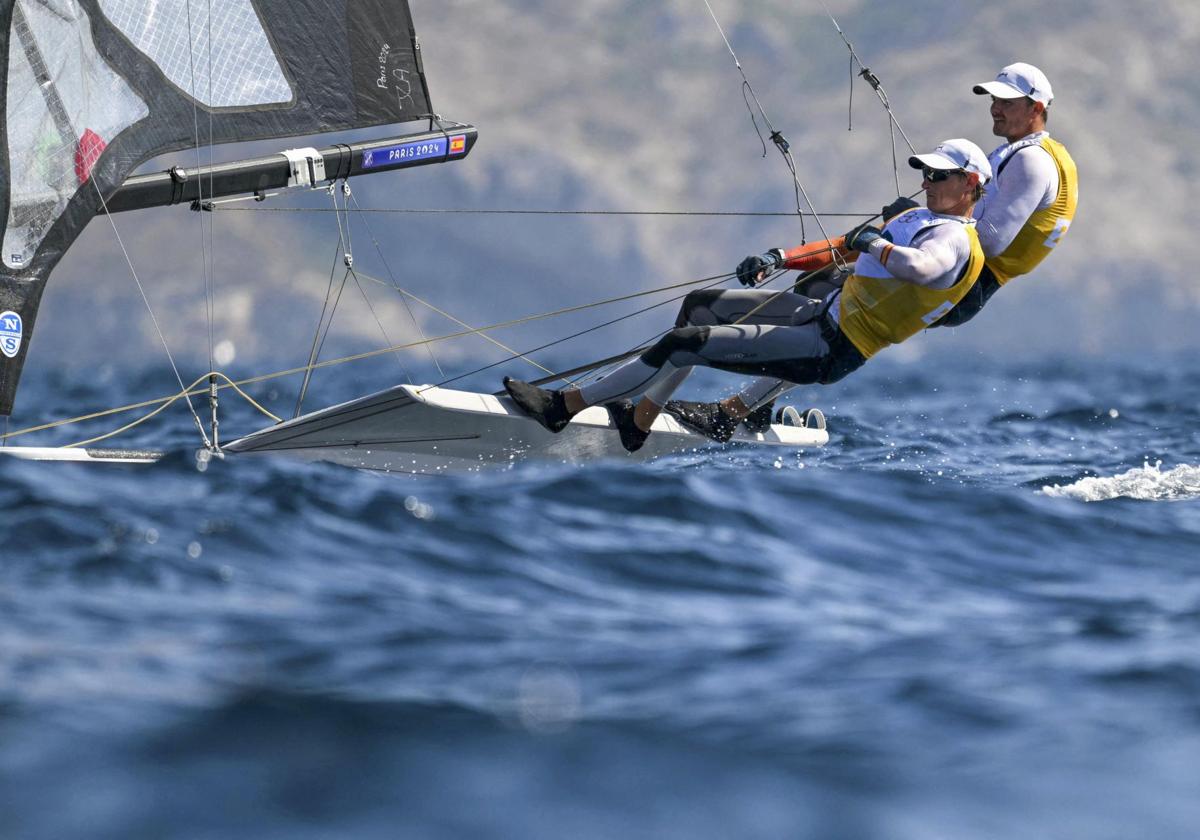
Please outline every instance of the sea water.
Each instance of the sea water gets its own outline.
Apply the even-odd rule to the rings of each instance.
[[[640,465],[619,459],[582,466],[536,463],[497,473],[417,479],[273,459],[197,460],[194,424],[182,409],[134,431],[133,443],[171,445],[165,462],[146,468],[0,461],[0,838],[615,838],[1193,838],[1200,823],[1200,374],[1178,363],[1132,366],[1070,359],[1034,365],[980,363],[950,370],[873,363],[837,387],[794,391],[793,404],[825,409],[832,437],[824,450],[706,449]],[[51,418],[146,393],[35,376],[21,391]]]

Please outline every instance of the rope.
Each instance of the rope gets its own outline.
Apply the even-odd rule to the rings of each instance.
[[[524,355],[528,355],[571,340],[627,319],[631,318],[680,299],[686,295],[679,295],[627,314],[593,326],[526,351]],[[482,372],[513,361],[513,356],[475,369],[432,385],[425,389],[439,387]],[[721,275],[716,278],[706,278],[706,280],[716,280],[701,288],[709,288],[729,279],[730,275]],[[551,373],[551,380],[565,378]],[[704,280],[680,285],[694,285]],[[570,380],[565,380],[570,384]]]
[[[395,279],[395,276],[388,262],[381,246],[365,216],[361,216],[360,220],[373,244],[377,255],[382,262],[391,282],[391,286],[401,293],[401,301],[421,340],[425,338],[424,330]],[[431,345],[426,346],[439,376],[445,375]],[[358,203],[356,195],[351,194],[350,198],[353,202],[356,214],[361,213],[362,209]]]
[[[331,271],[325,299],[315,332],[309,356],[305,366],[305,376],[300,389],[295,409],[294,416],[299,416],[314,366],[323,345],[322,329],[325,324],[325,316],[330,307],[337,262],[337,251],[335,251],[334,263],[331,267]],[[349,271],[343,274],[342,283],[333,304],[335,309],[340,299]],[[333,313],[329,312],[329,323],[332,323]],[[327,336],[328,327],[324,332]]]
[[[213,370],[197,379],[183,391],[168,398],[159,407],[140,418],[117,429],[89,439],[66,445],[64,448],[79,448],[108,439],[131,429],[147,421],[163,411],[177,400],[185,396],[200,383],[212,377],[218,377],[225,380],[227,384],[220,388],[231,387],[248,402],[262,413],[276,422],[281,422],[280,418],[269,411],[247,394],[223,373]],[[204,393],[204,389],[200,389],[195,393]]]
[[[682,211],[660,210],[645,211],[623,210],[601,210],[589,209],[583,210],[450,208],[361,208],[355,200],[356,213],[438,214],[483,215],[548,215],[617,216],[668,216],[691,217],[793,217],[796,211]],[[281,207],[232,207],[214,207],[213,212],[286,213],[328,213],[336,211],[327,208]],[[860,217],[867,214],[860,212],[823,212],[824,217]]]
[[[314,363],[311,367],[313,370],[336,366],[424,345],[497,330],[594,308],[685,287],[729,279],[732,274],[723,274],[669,285],[533,315],[407,343]],[[184,388],[181,381],[181,391],[171,396],[157,398],[25,428],[0,435],[2,440],[51,429],[173,401],[185,396],[203,393],[203,389],[194,392],[195,383]],[[255,384],[306,372],[310,367],[306,365],[232,381],[222,375],[231,384],[219,386],[219,389]],[[210,373],[195,381],[200,383]],[[272,415],[273,420],[280,420]]]
[[[104,197],[95,183],[95,179],[91,179],[100,199],[104,214],[109,220],[120,248],[130,270],[169,362],[182,391],[189,390],[183,386],[183,380],[154,312],[134,267],[112,216],[108,211]],[[187,401],[188,406],[206,448],[213,448],[203,427],[203,423],[199,417],[189,397]]]
[[[916,150],[893,112],[887,95],[878,77],[859,58],[853,46],[823,0],[818,1],[846,46],[850,56],[851,85],[848,107],[848,130],[852,130],[853,79],[855,63],[861,70],[857,75],[861,77],[872,87],[888,115],[892,150],[892,156],[896,193],[900,196],[899,165],[896,151],[895,132],[898,130],[912,153],[916,155]]]
[[[474,330],[474,327],[422,298],[394,284],[390,285],[381,279],[362,272],[362,277],[383,286],[393,289],[399,293],[403,299],[410,298],[440,315],[457,324],[470,330]],[[554,372],[496,339],[483,333],[478,336],[509,353],[513,354],[513,358],[519,358],[548,374],[553,374]],[[439,365],[439,374],[445,376]],[[360,273],[355,272],[356,281]],[[421,332],[420,336],[423,340],[425,335]]]
[[[769,131],[769,137],[780,152],[791,175],[796,198],[796,214],[800,218],[802,244],[807,241],[804,225],[805,214],[801,206],[801,196],[807,205],[824,239],[831,238],[798,176],[797,168],[790,151],[790,145],[782,133],[773,126],[745,73],[709,1],[703,0],[727,48],[742,79],[743,96],[749,109],[752,122],[762,144],[764,157],[766,156],[766,147],[749,99],[752,98],[765,125]],[[845,267],[840,257],[835,255],[835,261],[841,269]]]

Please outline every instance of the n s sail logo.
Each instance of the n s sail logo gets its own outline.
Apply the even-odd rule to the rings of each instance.
[[[19,314],[12,311],[6,311],[0,314],[0,351],[6,358],[14,358],[19,354],[22,338],[22,320]]]

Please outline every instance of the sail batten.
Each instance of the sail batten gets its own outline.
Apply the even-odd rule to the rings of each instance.
[[[0,136],[0,222],[3,226],[0,273],[0,415],[10,414],[44,284],[62,255],[102,205],[102,197],[113,198],[136,166],[157,155],[193,146],[299,136],[416,121],[433,113],[407,0],[208,0],[200,4],[175,0],[0,0],[0,112],[6,120]]]

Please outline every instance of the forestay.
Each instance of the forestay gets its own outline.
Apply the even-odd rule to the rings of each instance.
[[[432,113],[407,0],[159,0],[0,0],[0,106],[4,113],[0,173],[0,415],[10,415],[45,282],[65,251],[137,165],[156,155],[196,145],[302,135],[416,120]]]

